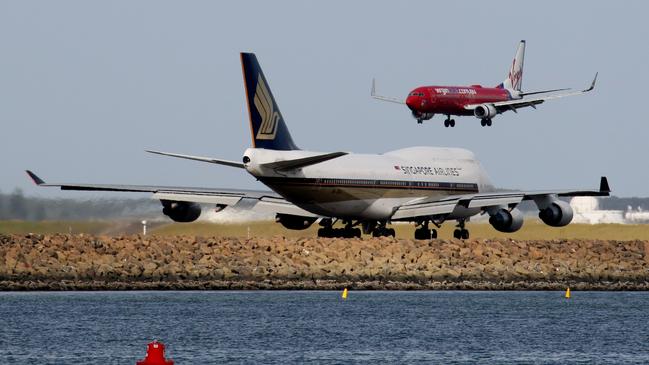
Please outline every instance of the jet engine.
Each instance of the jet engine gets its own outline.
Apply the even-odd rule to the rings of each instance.
[[[497,230],[501,232],[510,233],[518,231],[522,226],[524,221],[522,212],[516,208],[510,210],[502,208],[490,215],[489,223]]]
[[[539,211],[539,218],[546,224],[550,226],[556,227],[560,227],[568,225],[571,221],[573,217],[573,211],[570,205],[563,201],[559,200],[555,200],[549,205],[545,208]]]
[[[302,230],[306,229],[312,225],[317,219],[317,217],[308,217],[286,214],[276,214],[276,222],[282,224],[285,228],[293,230]]]
[[[200,216],[201,212],[201,207],[198,203],[179,201],[161,200],[163,207],[163,213],[174,221],[186,223],[195,221]]]
[[[474,114],[476,118],[483,119],[490,119],[496,116],[497,115],[497,111],[495,107],[491,104],[481,104],[474,109]]]
[[[434,117],[434,113],[424,113],[416,111],[412,111],[412,114],[415,119],[420,120],[429,120],[433,118]]]

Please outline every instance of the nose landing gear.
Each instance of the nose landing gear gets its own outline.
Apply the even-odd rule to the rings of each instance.
[[[465,227],[465,220],[461,219],[463,220],[458,220],[458,222],[457,229],[455,229],[453,234],[454,238],[459,239],[465,240],[470,238],[469,232]]]
[[[352,221],[345,221],[345,228],[333,228],[334,221],[330,219],[323,219],[319,224],[324,228],[320,228],[317,233],[318,237],[331,238],[361,238],[361,230],[358,228],[354,228],[355,224],[352,223]]]
[[[428,224],[429,226],[429,221],[425,221],[421,223],[421,227],[420,227],[415,230],[414,237],[417,240],[423,240],[436,239],[437,237],[437,230],[435,229],[429,229]]]
[[[379,222],[379,223],[372,231],[372,236],[375,237],[390,237],[390,236],[394,238],[396,233],[394,229],[392,228],[387,228],[385,222]]]

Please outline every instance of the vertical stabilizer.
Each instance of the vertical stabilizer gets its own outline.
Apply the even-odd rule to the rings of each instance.
[[[276,150],[295,150],[299,149],[294,143],[276,102],[271,92],[268,82],[265,77],[254,53],[241,53],[241,59],[252,137],[252,145],[256,148],[262,148]]]
[[[512,62],[507,78],[497,87],[503,88],[509,91],[514,95],[520,94],[522,88],[523,68],[524,62],[525,44],[526,44],[525,40],[521,40],[518,47],[515,57]]]

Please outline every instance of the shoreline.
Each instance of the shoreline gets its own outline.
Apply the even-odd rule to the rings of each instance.
[[[618,291],[623,290],[649,290],[649,241],[548,240],[520,241],[509,239],[439,240],[423,241],[387,238],[340,239],[275,237],[267,238],[232,238],[185,236],[101,236],[60,234],[46,235],[0,235],[0,291],[143,290],[341,290],[346,287],[352,290],[564,290],[568,287],[574,290]]]
[[[455,290],[468,291],[564,291],[567,287],[574,291],[649,291],[649,281],[639,282],[606,282],[600,283],[572,282],[445,282],[414,283],[410,282],[357,282],[335,281],[313,284],[306,282],[282,281],[278,280],[269,283],[261,282],[235,281],[188,281],[166,282],[118,282],[84,281],[75,282],[61,281],[0,281],[0,292],[59,292],[82,291],[224,291],[232,290],[237,291],[279,291],[283,290],[300,291],[339,291],[345,288],[356,291],[451,291]]]

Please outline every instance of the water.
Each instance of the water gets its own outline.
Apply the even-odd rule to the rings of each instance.
[[[382,363],[492,363],[496,364],[649,363],[649,292],[573,292],[573,299],[565,300],[562,292],[364,292],[350,291],[347,301],[340,300],[340,292],[252,291],[248,292],[84,292],[62,293],[0,293],[0,364],[133,364],[144,357],[147,343],[156,338],[167,345],[167,355],[179,365],[198,364],[245,363],[251,364]]]

